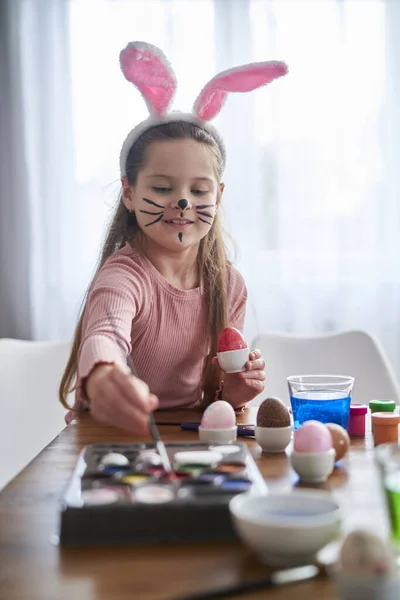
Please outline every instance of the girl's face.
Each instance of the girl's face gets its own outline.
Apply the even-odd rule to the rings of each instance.
[[[215,159],[210,149],[205,145],[190,139],[153,141],[147,149],[145,165],[138,175],[136,186],[129,187],[126,178],[123,178],[123,200],[126,207],[134,212],[140,228],[144,234],[159,246],[172,251],[177,251],[197,245],[211,228],[223,188],[217,181],[215,170]]]

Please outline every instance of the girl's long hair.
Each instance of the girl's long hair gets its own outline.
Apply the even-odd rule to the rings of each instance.
[[[204,406],[212,402],[219,386],[220,372],[219,368],[211,364],[212,359],[216,354],[219,333],[227,326],[228,315],[227,300],[227,256],[218,210],[212,225],[206,236],[201,240],[198,255],[198,262],[202,288],[204,292],[207,311],[207,324],[210,351],[204,362],[203,376]],[[82,336],[83,319],[86,307],[88,293],[98,273],[108,258],[128,242],[132,242],[138,235],[143,235],[138,225],[134,213],[130,213],[122,201],[122,191],[115,212],[108,229],[101,253],[100,259],[96,272],[86,294],[80,318],[77,325],[69,358],[59,387],[59,398],[62,405],[68,409],[67,396],[76,389],[78,357]],[[216,173],[219,182],[222,175],[222,161],[219,149],[213,137],[195,124],[182,121],[158,125],[144,132],[136,141],[130,150],[127,160],[127,177],[129,185],[135,185],[139,171],[144,166],[147,148],[153,141],[184,139],[192,139],[209,147],[214,157]]]

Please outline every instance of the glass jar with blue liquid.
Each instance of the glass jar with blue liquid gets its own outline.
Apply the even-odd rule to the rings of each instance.
[[[349,417],[352,391],[354,383],[354,377],[349,376],[329,375],[299,375],[287,377],[294,424],[294,428],[297,429],[305,422],[311,420],[316,420],[323,423],[335,423],[347,429]]]

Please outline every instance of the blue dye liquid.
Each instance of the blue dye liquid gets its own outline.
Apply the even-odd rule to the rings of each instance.
[[[324,423],[335,423],[347,429],[351,398],[344,393],[327,390],[319,390],[317,391],[297,392],[296,396],[290,396],[294,423],[294,428],[298,429],[305,421],[314,420]]]

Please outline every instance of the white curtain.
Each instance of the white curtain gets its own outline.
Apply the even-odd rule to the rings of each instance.
[[[247,280],[249,300],[246,334],[249,340],[265,329],[307,334],[352,328],[366,329],[379,336],[400,375],[400,170],[396,164],[400,148],[400,4],[388,0],[70,0],[68,23],[51,20],[45,6],[66,12],[66,0],[36,1],[48,18],[30,22],[36,29],[35,44],[48,58],[37,74],[41,85],[34,88],[31,69],[25,69],[24,87],[31,89],[36,102],[24,99],[25,112],[32,119],[41,113],[41,133],[49,143],[31,149],[26,161],[34,175],[41,174],[42,188],[34,188],[36,201],[31,210],[32,259],[37,273],[31,285],[35,300],[31,314],[35,337],[55,337],[70,331],[81,298],[95,266],[105,226],[118,193],[118,155],[125,133],[147,113],[139,93],[123,79],[118,66],[118,52],[129,40],[142,39],[163,47],[179,79],[174,108],[189,110],[201,86],[218,71],[245,62],[274,59],[286,60],[290,75],[253,94],[230,96],[217,122],[229,148],[224,200],[227,226],[238,248],[236,263]],[[39,57],[28,53],[26,65]],[[47,83],[56,95],[48,96]],[[53,48],[63,51],[54,57]]]
[[[74,175],[69,54],[69,15],[70,5],[68,0],[0,0],[0,49],[0,251],[0,337],[57,339],[70,337],[77,312],[83,282],[80,278],[78,225],[81,216]]]

